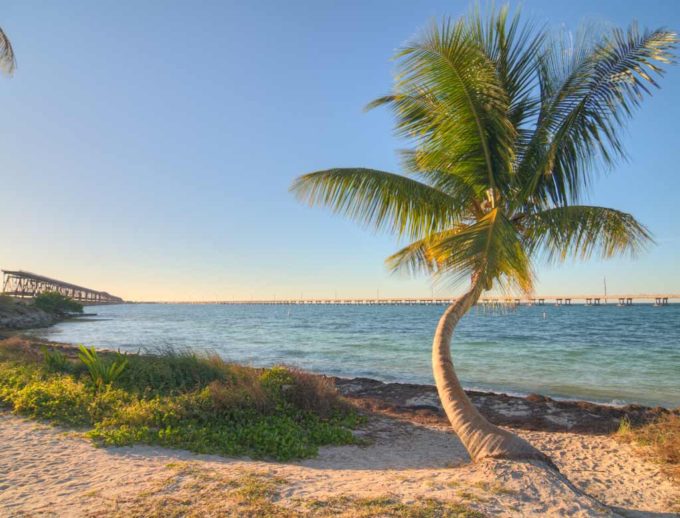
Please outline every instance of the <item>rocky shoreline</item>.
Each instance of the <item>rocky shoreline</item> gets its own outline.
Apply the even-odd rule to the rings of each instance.
[[[8,304],[0,307],[0,332],[22,330],[35,328],[48,327],[64,320],[68,316],[60,314],[47,312],[37,307],[19,303]]]
[[[651,422],[668,413],[680,414],[680,408],[672,410],[661,407],[650,407],[639,405],[613,406],[597,404],[584,401],[562,401],[535,394],[523,397],[488,392],[466,391],[473,403],[487,419],[498,425],[533,431],[568,432],[587,434],[608,434],[618,430],[621,420],[626,419],[635,425]],[[367,411],[380,413],[426,424],[448,424],[434,386],[402,383],[386,383],[366,378],[355,378],[351,379],[335,378],[337,388],[346,397]]]

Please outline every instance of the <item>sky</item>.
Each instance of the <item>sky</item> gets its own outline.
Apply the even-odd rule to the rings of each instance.
[[[361,166],[399,172],[397,150],[406,144],[393,133],[393,119],[387,110],[362,111],[367,102],[390,91],[394,72],[393,53],[433,19],[464,14],[471,5],[466,1],[387,0],[303,1],[75,1],[1,0],[0,24],[13,43],[19,66],[12,78],[0,76],[0,230],[0,268],[30,271],[119,295],[128,300],[217,300],[314,297],[447,296],[456,292],[448,286],[433,286],[428,279],[389,274],[383,260],[399,246],[393,236],[374,232],[323,209],[300,205],[287,190],[296,175],[332,167]],[[678,215],[680,140],[680,68],[672,67],[629,125],[624,139],[630,159],[596,181],[587,202],[631,212],[652,230],[657,244],[640,257],[538,267],[537,294],[601,293],[605,276],[610,293],[680,292],[680,219]],[[646,27],[680,29],[680,4],[677,0],[525,1],[520,4],[525,17],[556,30],[578,28],[583,21],[624,27],[634,20]]]

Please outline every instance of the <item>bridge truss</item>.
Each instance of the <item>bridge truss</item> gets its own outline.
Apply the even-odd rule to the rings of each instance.
[[[16,271],[2,270],[3,276],[3,294],[21,298],[32,298],[41,293],[52,291],[56,292],[80,302],[87,304],[109,304],[122,303],[123,299],[115,296],[103,291],[98,291],[68,283],[62,281],[20,270]]]

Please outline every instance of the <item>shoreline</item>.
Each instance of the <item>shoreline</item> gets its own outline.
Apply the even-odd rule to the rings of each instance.
[[[276,449],[258,459],[227,450],[196,448],[191,441],[160,443],[150,438],[95,448],[86,428],[52,425],[12,413],[9,408],[0,409],[0,456],[12,470],[0,470],[0,515],[48,514],[76,516],[150,516],[187,515],[345,517],[368,516],[643,516],[680,510],[680,485],[661,464],[615,434],[608,433],[623,417],[644,422],[669,410],[635,406],[618,409],[579,402],[561,402],[535,395],[527,398],[468,391],[475,405],[492,421],[524,438],[552,459],[560,472],[547,469],[544,463],[488,459],[474,464],[442,413],[434,386],[390,383],[367,379],[327,377],[318,381],[332,389],[330,381],[363,417],[351,430],[358,442],[320,444],[315,456],[297,455],[277,460]],[[73,358],[76,348],[67,344],[21,338],[15,335],[3,344],[23,351],[27,362],[42,361],[29,352],[43,345]],[[133,360],[144,365],[144,356]],[[255,368],[258,379],[264,372]]]
[[[68,319],[70,316],[54,313],[49,313],[39,308],[21,303],[17,302],[8,307],[0,307],[0,337],[8,333],[51,327],[56,324]]]
[[[591,402],[583,400],[561,400],[538,394],[516,395],[500,392],[471,390],[465,389],[466,394],[485,417],[495,424],[512,428],[533,431],[566,432],[600,435],[615,432],[623,419],[634,425],[647,424],[666,414],[680,415],[680,408],[655,407],[633,404],[618,406]],[[342,377],[313,372],[317,375],[332,379],[340,393],[364,411],[435,426],[448,425],[434,385],[397,382],[388,382],[362,377]],[[74,344],[44,340],[16,331],[6,335],[0,332],[0,340],[12,336],[25,340],[35,345],[44,345],[73,352],[78,347]],[[117,352],[113,349],[97,347],[101,351]]]
[[[386,383],[433,384],[429,361],[432,330],[439,311],[434,307],[385,311],[385,317],[371,323],[372,310],[341,308],[326,315],[325,309],[312,318],[308,311],[281,308],[239,309],[138,307],[118,305],[104,308],[90,321],[67,321],[46,329],[25,331],[42,339],[132,351],[169,347],[214,351],[226,359],[260,367],[282,364],[329,376],[372,378]],[[607,314],[583,309],[575,313],[546,306],[547,319],[542,318],[541,311],[522,311],[500,316],[473,311],[452,348],[463,386],[466,390],[510,395],[524,398],[535,393],[560,401],[584,401],[599,405],[619,407],[629,404],[672,409],[680,406],[676,348],[679,336],[673,309],[635,308],[631,311],[608,308]]]
[[[467,390],[464,391],[482,414],[494,424],[511,428],[534,431],[565,432],[599,435],[613,433],[618,429],[622,420],[626,420],[635,426],[649,423],[667,414],[680,415],[680,408],[670,409],[661,406],[653,407],[632,404],[623,406],[604,405],[581,400],[558,400],[538,394],[530,394],[524,397],[502,393]],[[443,425],[449,424],[439,400],[435,386],[404,383],[388,383],[366,378],[343,378],[333,377],[341,394],[368,411],[406,419],[424,424]]]
[[[656,405],[632,402],[606,402],[593,399],[574,397],[549,395],[530,391],[519,391],[471,387],[463,386],[465,392],[469,395],[484,395],[522,400],[533,399],[540,399],[557,403],[592,405],[599,407],[618,409],[636,408],[659,409],[671,412],[680,412],[680,405],[674,406],[660,404]],[[435,386],[431,384],[408,381],[393,381],[372,377],[342,375],[308,369],[301,365],[283,362],[282,365],[301,370],[312,374],[343,381],[365,380],[371,383],[409,387],[420,387],[434,390]],[[80,316],[68,316],[59,321],[40,328],[20,329],[0,329],[0,340],[15,336],[31,341],[67,348],[77,348],[78,343],[62,342],[54,341],[24,333],[33,329],[43,329],[69,320],[78,320]],[[153,349],[146,350],[142,348],[135,351],[120,351],[125,353],[136,354],[140,349],[143,353],[154,354]],[[279,364],[245,364],[257,368],[268,368]],[[121,350],[108,347],[95,347],[98,351],[118,352]],[[226,360],[240,365],[242,362],[227,358]],[[216,351],[200,349],[200,352],[213,352],[220,354]]]
[[[473,387],[463,386],[464,390],[468,395],[473,394],[512,398],[524,400],[531,399],[540,399],[556,403],[577,404],[618,409],[638,408],[655,409],[660,409],[672,412],[680,411],[680,405],[653,404],[632,402],[619,402],[614,398],[607,402],[600,400],[580,397],[558,396],[536,392]],[[47,328],[66,321],[75,320],[95,315],[63,315],[56,321],[43,326],[28,328],[16,329],[0,328],[0,340],[13,336],[17,336],[24,339],[69,348],[76,348],[79,344],[75,342],[59,342],[27,334],[27,331]],[[384,379],[340,374],[307,369],[304,365],[282,362],[282,364],[314,374],[340,380],[362,380],[389,385],[428,387],[433,388],[432,384],[401,380],[397,381]],[[120,350],[109,347],[100,347],[95,345],[97,350],[116,352]],[[257,368],[267,368],[276,364],[247,364]],[[142,348],[135,350],[154,354],[154,348],[146,349]],[[218,350],[206,349],[200,349],[200,351],[214,353],[219,355]],[[238,360],[227,358],[227,362],[242,363]],[[178,350],[185,349],[179,346]],[[187,350],[193,350],[189,346]]]

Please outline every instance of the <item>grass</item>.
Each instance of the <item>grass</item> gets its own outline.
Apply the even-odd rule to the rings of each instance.
[[[357,498],[349,496],[341,496],[325,499],[295,499],[287,502],[281,497],[287,484],[286,480],[268,473],[259,471],[242,471],[234,474],[226,475],[188,463],[174,463],[167,466],[171,473],[169,477],[144,493],[118,504],[118,516],[134,517],[194,517],[205,516],[293,518],[314,517],[327,518],[339,516],[349,518],[389,517],[412,518],[480,518],[484,515],[461,504],[433,499],[426,499],[413,503],[404,503],[390,496],[378,496],[371,498]]]
[[[618,440],[635,445],[642,454],[661,465],[664,471],[676,480],[680,481],[680,415],[673,413],[668,413],[651,423],[639,426],[634,426],[626,419],[622,420],[618,430],[615,435]]]
[[[478,495],[472,492],[465,490],[459,490],[456,492],[456,496],[457,496],[464,501],[471,502],[479,503],[486,502],[487,498]]]
[[[513,495],[517,493],[516,491],[506,487],[496,481],[492,482],[484,481],[480,481],[476,483],[475,482],[474,486],[485,492],[491,493],[495,495]]]
[[[413,503],[404,503],[397,499],[390,496],[379,496],[371,498],[360,498],[344,496],[323,500],[314,500],[307,502],[302,501],[302,508],[309,512],[311,516],[331,517],[336,516],[343,516],[355,518],[385,517],[414,518],[483,518],[484,514],[473,510],[463,504],[444,501],[432,498],[422,499]]]
[[[337,393],[331,380],[283,367],[258,369],[227,363],[215,356],[199,355],[184,351],[161,351],[157,354],[121,354],[101,351],[88,364],[78,357],[75,350],[37,346],[23,339],[13,338],[0,342],[0,404],[21,415],[83,430],[98,444],[116,446],[144,443],[207,453],[285,460],[315,456],[322,445],[357,443],[351,431],[359,422],[361,417]],[[98,362],[96,372],[105,372],[113,366],[125,365],[116,376],[93,375],[92,361]]]

